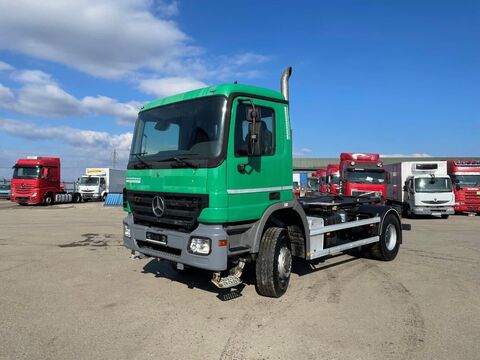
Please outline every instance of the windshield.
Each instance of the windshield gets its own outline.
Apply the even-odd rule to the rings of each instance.
[[[361,171],[355,170],[357,171],[347,171],[347,180],[352,183],[363,184],[383,184],[385,181],[385,175],[384,171]]]
[[[27,167],[15,166],[14,169],[13,178],[16,179],[35,179],[39,178],[40,172],[40,167]]]
[[[4,184],[0,184],[0,190],[10,190],[10,185]]]
[[[418,192],[425,192],[423,193],[430,192],[430,193],[437,192],[452,192],[452,186],[450,178],[440,178],[434,177],[432,178],[415,178],[415,191]]]
[[[471,174],[473,175],[453,175],[452,178],[453,183],[458,186],[461,188],[466,187],[476,187],[480,186],[480,174],[476,175]]]
[[[137,122],[131,150],[129,168],[135,168],[141,164],[145,167],[171,167],[170,162],[176,158],[195,160],[212,160],[220,157],[222,151],[226,105],[226,98],[222,96],[212,96],[163,106],[140,113]],[[206,162],[202,161],[196,165],[200,166]]]
[[[99,178],[97,177],[82,177],[80,181],[80,185],[88,185],[90,186],[94,185],[98,185],[99,181]]]
[[[317,191],[319,188],[319,183],[318,179],[314,178],[309,178],[307,183],[307,187],[310,189]]]
[[[327,183],[332,184],[339,185],[340,178],[339,174],[335,174],[331,175],[328,175],[327,178]]]

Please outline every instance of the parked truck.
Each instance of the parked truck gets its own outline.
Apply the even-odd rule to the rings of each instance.
[[[8,200],[10,199],[11,189],[10,181],[5,180],[7,179],[4,179],[0,180],[0,199],[4,199]]]
[[[340,182],[340,169],[339,164],[328,164],[326,169],[327,175],[326,173],[327,181],[327,188],[328,192],[335,195],[335,194],[339,194],[341,193]]]
[[[385,201],[386,193],[385,170],[379,154],[361,153],[340,153],[340,183],[341,193],[346,195],[375,197],[381,201]]]
[[[474,160],[449,160],[447,163],[447,171],[452,180],[455,198],[455,204],[454,209],[456,212],[471,213],[480,213],[480,161]]]
[[[318,191],[319,191],[323,193],[329,192],[327,190],[327,172],[326,168],[322,168],[318,169],[312,173],[312,177],[316,177],[318,184]]]
[[[455,203],[451,180],[447,173],[447,161],[407,161],[399,163],[385,165],[385,169],[388,171],[387,190],[387,202],[393,205],[400,206],[404,214],[409,217],[413,217],[416,215],[430,215],[439,216],[445,218],[454,213],[453,207]]]
[[[13,176],[11,182],[11,191],[10,200],[21,205],[36,204],[52,205],[55,203],[80,202],[82,197],[75,189],[67,190],[61,182],[61,171],[60,158],[52,157],[48,157],[30,156],[30,157],[19,159],[14,166]]]
[[[288,81],[292,68],[286,68],[281,79],[281,93],[263,88],[238,84],[228,84],[196,90],[151,102],[141,109],[136,123],[127,171],[124,208],[128,213],[123,222],[123,239],[125,247],[151,257],[171,261],[179,270],[186,266],[213,271],[212,281],[219,289],[239,286],[244,265],[251,262],[255,268],[256,288],[259,294],[279,298],[288,288],[292,266],[292,256],[309,261],[354,248],[360,248],[378,259],[390,261],[397,255],[402,238],[402,228],[399,214],[391,207],[374,205],[372,199],[329,195],[307,197],[297,201],[292,195],[292,137],[289,112]]]
[[[80,178],[79,185],[79,191],[84,201],[95,200],[100,200],[104,201],[109,193],[122,193],[125,183],[125,170],[121,170],[108,168],[87,168],[85,174]]]

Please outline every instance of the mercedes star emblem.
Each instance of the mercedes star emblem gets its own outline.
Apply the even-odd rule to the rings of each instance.
[[[152,210],[155,216],[159,217],[163,216],[165,210],[165,206],[163,198],[159,196],[155,196],[152,201]]]

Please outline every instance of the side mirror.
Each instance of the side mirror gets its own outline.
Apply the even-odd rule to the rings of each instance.
[[[460,190],[461,188],[459,184],[458,184],[455,186],[456,190]]]
[[[252,157],[253,156],[259,156],[262,154],[260,141],[261,137],[262,130],[259,122],[253,121],[249,124],[249,133],[250,135],[248,141],[248,156]]]
[[[408,191],[408,189],[406,185],[403,186],[403,191]]]

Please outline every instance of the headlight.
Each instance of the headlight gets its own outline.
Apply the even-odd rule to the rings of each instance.
[[[124,224],[124,236],[130,238],[131,238],[131,230],[129,226]]]
[[[380,192],[375,192],[375,196],[377,197],[381,197],[382,195],[382,193]]]
[[[211,239],[206,238],[192,237],[189,242],[188,249],[188,251],[194,254],[203,255],[209,255],[211,251]]]
[[[30,196],[33,198],[37,196],[37,193],[35,192]]]

